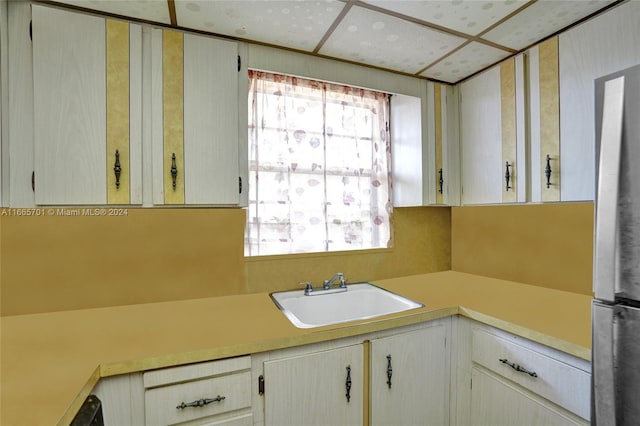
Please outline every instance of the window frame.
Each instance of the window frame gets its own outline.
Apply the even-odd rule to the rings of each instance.
[[[247,204],[247,224],[244,237],[244,249],[246,258],[253,258],[263,256],[318,255],[345,252],[369,252],[373,250],[389,250],[393,244],[393,200],[391,158],[390,111],[390,100],[391,94],[377,90],[367,89],[314,79],[293,76],[288,74],[274,73],[250,69],[248,75],[248,146],[249,198]],[[358,94],[362,95],[373,93],[384,98],[384,106],[382,113],[386,114],[384,120],[384,136],[382,149],[385,153],[386,159],[383,165],[385,178],[381,185],[385,185],[384,215],[383,220],[385,227],[383,238],[387,241],[376,245],[369,240],[365,244],[369,247],[356,246],[352,248],[339,245],[332,249],[333,243],[326,232],[322,250],[315,249],[302,251],[289,250],[269,251],[265,254],[258,248],[257,253],[250,246],[251,215],[252,205],[257,209],[257,204],[263,204],[254,195],[254,187],[259,180],[252,179],[257,170],[258,175],[268,173],[279,173],[290,172],[288,165],[282,164],[280,170],[275,169],[268,172],[261,170],[252,158],[252,127],[255,132],[258,125],[252,125],[252,100],[253,92],[259,90],[251,85],[251,73],[261,74],[295,80],[315,83],[321,86],[321,90],[338,92],[347,88],[349,94]],[[344,171],[338,172],[325,168],[307,171],[308,176],[338,176],[345,177]],[[365,178],[370,180],[376,163],[372,162],[370,170],[365,171],[361,169],[358,178]],[[323,94],[323,113],[326,114],[326,104],[341,105],[339,100],[332,101]],[[366,109],[370,109],[368,100],[363,102],[353,102],[353,106]],[[353,134],[342,134],[332,133],[329,137],[343,137],[358,140]],[[292,133],[293,129],[287,127],[274,127],[273,130]],[[325,115],[321,135],[325,140],[327,136],[326,119]],[[371,191],[366,204],[372,204],[376,191]],[[379,217],[372,214],[369,218],[370,227],[375,228],[373,220]],[[369,141],[372,150],[376,138],[373,134]],[[326,218],[326,206],[329,202],[325,194],[324,202]],[[259,220],[260,214],[256,212],[255,218]],[[291,220],[287,226],[293,226]],[[314,132],[307,129],[303,129],[307,132]],[[317,97],[310,99],[315,101]]]

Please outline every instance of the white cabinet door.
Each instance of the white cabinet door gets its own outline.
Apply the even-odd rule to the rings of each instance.
[[[640,63],[640,6],[640,2],[633,1],[621,5],[560,35],[559,40],[560,127],[560,140],[561,158],[566,159],[561,165],[561,201],[594,200],[595,188],[595,110],[594,79],[629,67]]]
[[[395,95],[391,96],[390,121],[390,129],[392,148],[393,200],[395,207],[405,207],[437,204],[444,205],[459,205],[459,158],[457,90],[450,86],[428,82],[424,82],[422,98],[404,95]]]
[[[472,371],[472,395],[471,418],[474,424],[481,425],[504,426],[520,425],[535,426],[586,425],[587,422],[571,417],[551,404],[541,399],[533,398],[519,388],[501,378],[474,367]]]
[[[446,343],[447,327],[442,323],[427,328],[377,339],[371,341],[370,401],[371,425],[441,425],[448,424],[449,398],[449,377]]]
[[[283,359],[264,362],[265,400],[265,425],[269,426],[352,425],[363,425],[363,347],[361,343],[351,346]]]
[[[523,54],[505,61],[500,64],[465,82],[460,86],[460,123],[462,191],[462,204],[485,204],[522,202],[526,201],[526,177],[525,130],[524,61]]]
[[[141,27],[120,21],[32,5],[33,33],[34,136],[35,142],[35,204],[135,204],[141,202],[141,113],[140,109],[141,49]],[[116,178],[116,162],[120,172]]]
[[[406,95],[392,95],[390,102],[390,129],[392,156],[393,198],[393,206],[398,207],[419,206],[428,204],[428,190],[429,186],[426,167],[428,161],[423,143],[422,128],[422,103],[420,98]]]
[[[239,97],[238,45],[234,42],[169,30],[155,29],[152,36],[152,82],[154,99],[152,107],[153,159],[153,200],[155,204],[236,205],[240,204],[241,178],[239,163],[239,115],[240,104],[246,108],[246,98]]]
[[[460,90],[461,102],[460,108],[462,164],[461,168],[462,176],[462,204],[498,203],[502,202],[503,171],[502,166],[500,79],[500,67],[494,67],[489,70],[463,83]]]
[[[185,169],[185,204],[239,204],[238,138],[238,52],[237,43],[194,35],[184,34],[184,147]]]

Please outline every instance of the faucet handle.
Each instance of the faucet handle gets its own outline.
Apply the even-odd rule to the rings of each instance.
[[[300,282],[299,285],[304,285],[305,287],[305,289],[304,294],[307,295],[313,292],[313,288],[310,282],[308,281],[306,282]]]

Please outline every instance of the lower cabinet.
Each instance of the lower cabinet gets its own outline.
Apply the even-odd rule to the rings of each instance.
[[[145,372],[143,376],[146,425],[166,425],[183,424],[188,421],[192,425],[202,425],[249,426],[253,424],[251,413],[251,360],[248,356]]]
[[[590,366],[589,362],[512,334],[459,317],[455,334],[457,338],[455,356],[457,365],[455,382],[456,390],[452,410],[456,420],[451,424],[464,425],[538,425],[542,426],[563,425],[588,425],[590,416]]]
[[[266,389],[264,396],[264,407],[265,425],[291,426],[314,425],[363,425],[363,344],[357,344],[351,346],[264,362],[264,378]]]
[[[484,370],[475,367],[471,370],[473,379],[471,416],[474,425],[490,425],[497,426],[502,425],[509,426],[516,425],[539,426],[570,425],[579,425],[584,423],[567,416],[566,411],[530,394],[526,390],[499,376],[490,373]]]
[[[250,426],[254,424],[251,408],[251,356],[232,358],[168,368],[107,378],[100,381],[93,392],[102,402],[105,425],[130,426],[152,425],[229,426]]]
[[[109,377],[101,380],[93,392],[102,402],[105,425],[216,425],[235,426],[404,425],[516,426],[588,425],[590,414],[590,362],[458,315],[410,326],[244,356]]]
[[[254,356],[254,368],[260,372],[264,393],[258,400],[254,400],[254,419],[259,421],[263,405],[264,426],[362,425],[367,423],[373,426],[432,425],[442,426],[449,423],[449,367],[450,353],[446,340],[450,338],[451,318],[445,318],[426,323],[295,348],[291,348]]]
[[[371,340],[370,367],[370,422],[371,426],[432,425],[448,425],[449,413],[449,358],[446,346],[446,340],[449,333],[447,325],[443,323],[437,323],[431,327]]]

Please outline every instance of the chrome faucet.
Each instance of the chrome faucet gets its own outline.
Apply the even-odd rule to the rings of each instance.
[[[304,292],[305,296],[310,296],[343,292],[347,292],[347,287],[345,278],[343,273],[336,273],[331,279],[327,280],[323,280],[323,284],[322,288],[318,287],[314,288],[310,282],[300,282],[300,285],[306,286]],[[339,281],[339,286],[331,287]]]
[[[323,281],[323,288],[324,290],[328,290],[335,282],[339,280],[340,284],[340,288],[345,288],[346,290],[346,282],[343,273],[336,273],[331,279]]]

